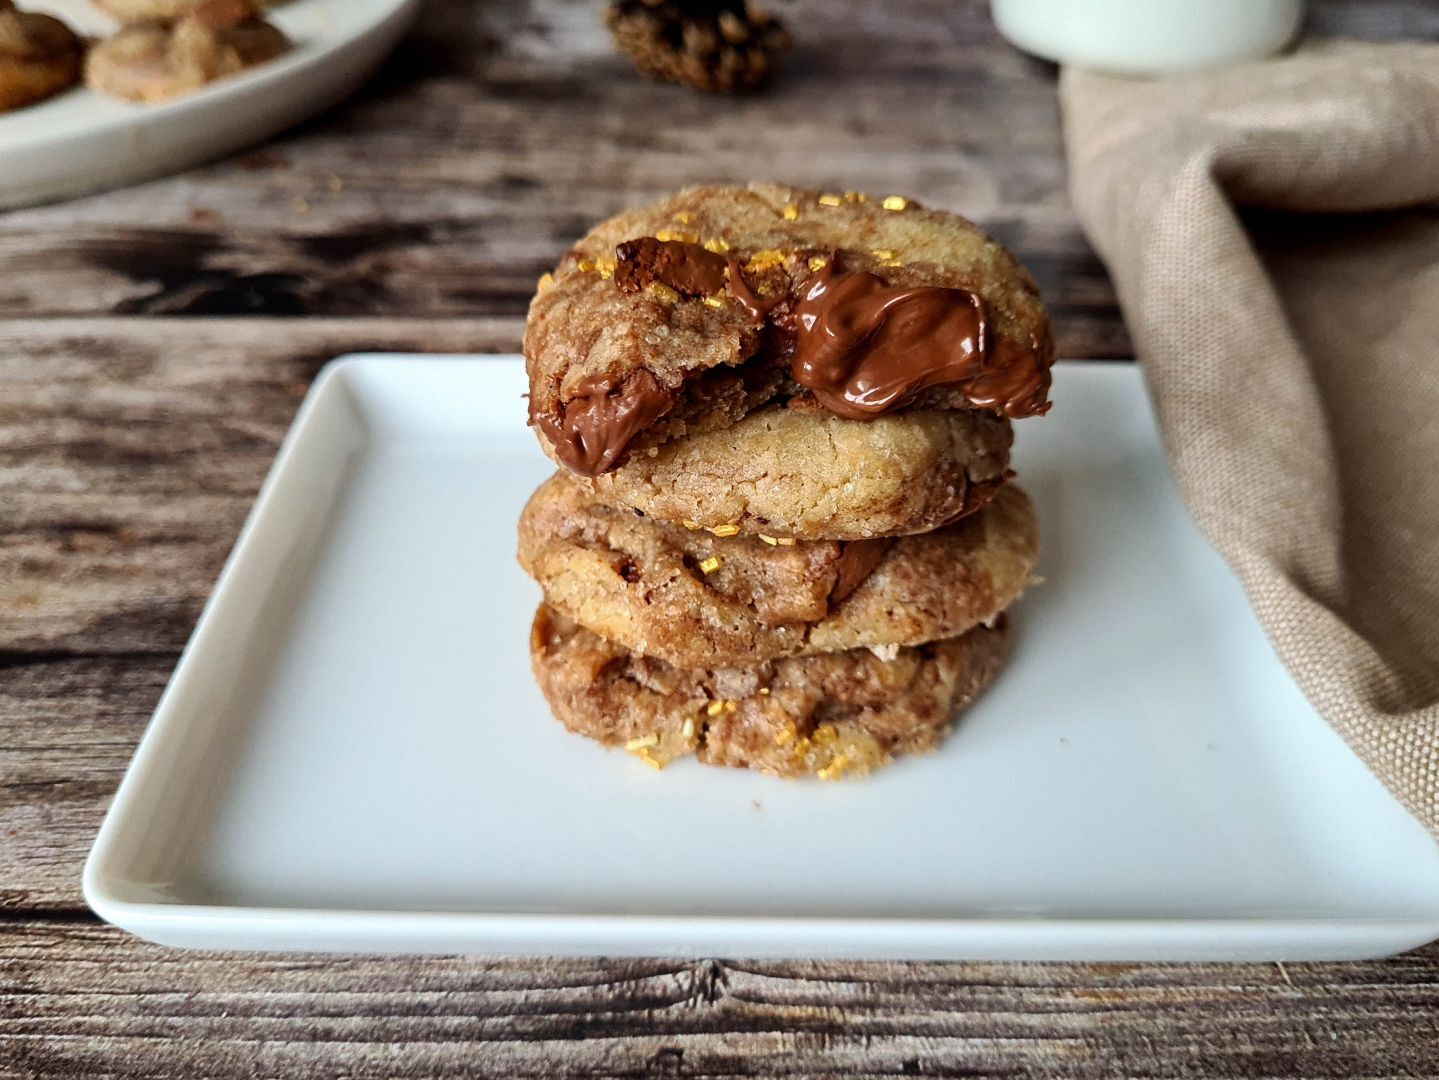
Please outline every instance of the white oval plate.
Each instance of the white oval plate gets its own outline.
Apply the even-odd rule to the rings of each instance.
[[[283,57],[180,99],[150,106],[127,103],[79,87],[38,105],[0,115],[0,209],[29,205],[120,186],[189,168],[262,140],[323,111],[353,92],[397,43],[416,13],[419,0],[292,0],[271,12],[271,18],[295,41],[295,48]],[[59,15],[81,34],[98,37],[111,33],[116,24],[86,0],[35,0],[24,7]]]

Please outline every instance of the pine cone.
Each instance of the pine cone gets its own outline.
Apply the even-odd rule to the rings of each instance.
[[[631,58],[637,69],[648,77],[680,83],[701,90],[733,93],[756,89],[767,81],[779,56],[792,46],[790,35],[779,20],[745,0],[612,0],[604,17],[618,48]]]

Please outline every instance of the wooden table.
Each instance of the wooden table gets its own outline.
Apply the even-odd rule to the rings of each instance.
[[[79,869],[101,816],[305,388],[325,359],[350,349],[515,350],[532,283],[593,220],[686,182],[772,176],[828,188],[904,191],[979,218],[1034,270],[1055,313],[1062,356],[1126,356],[1129,346],[1107,277],[1079,233],[1066,201],[1052,70],[999,44],[979,0],[801,0],[784,6],[801,42],[770,95],[729,101],[639,82],[608,48],[593,3],[435,0],[421,27],[358,100],[252,154],[170,180],[69,204],[0,215],[0,1005],[0,1076],[436,1075],[721,1077],[759,1075],[1432,1076],[1439,1072],[1439,948],[1356,965],[1086,965],[324,958],[194,954],[149,947],[97,922],[80,898]],[[1319,27],[1371,36],[1439,34],[1439,6],[1419,0],[1316,2]]]

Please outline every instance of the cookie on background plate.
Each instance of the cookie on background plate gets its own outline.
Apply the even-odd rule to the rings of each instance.
[[[1006,484],[987,508],[934,532],[890,540],[781,542],[779,537],[716,536],[708,530],[671,524],[596,500],[581,480],[561,471],[538,489],[520,517],[520,564],[541,586],[549,606],[622,647],[688,669],[747,665],[787,656],[841,651],[858,647],[911,646],[955,636],[994,619],[1014,602],[1030,582],[1037,555],[1037,530],[1032,506],[1020,488]]]
[[[10,0],[0,0],[0,112],[14,110],[49,98],[76,84],[80,77],[84,54],[83,42],[63,21],[47,14],[18,10]]]
[[[204,0],[173,22],[141,22],[128,25],[92,49],[85,63],[86,84],[98,92],[138,102],[156,103],[195,92],[205,86],[275,58],[289,49],[290,43],[282,31],[265,20],[250,0]]]
[[[777,402],[812,402],[847,419],[870,419],[900,410],[978,410],[1016,419],[1045,412],[1053,350],[1051,326],[1032,278],[1003,247],[959,215],[924,209],[904,197],[830,194],[772,184],[695,188],[603,222],[581,241],[542,282],[531,305],[524,346],[530,383],[530,418],[550,454],[586,476],[604,473],[671,439],[727,427],[757,409]]]
[[[208,0],[92,0],[96,7],[123,23],[162,20],[174,20],[204,5]],[[255,6],[265,9],[277,6],[286,0],[255,0]]]
[[[570,730],[612,747],[623,747],[657,768],[691,753],[703,764],[745,767],[783,776],[815,775],[825,780],[861,775],[890,762],[893,756],[933,750],[958,712],[969,705],[995,678],[1004,662],[1008,634],[1004,620],[957,637],[880,656],[867,649],[779,660],[746,668],[683,669],[628,652],[543,605],[536,614],[531,636],[531,658],[536,678],[556,717]]]

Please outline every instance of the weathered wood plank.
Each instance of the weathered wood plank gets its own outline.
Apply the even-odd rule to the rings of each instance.
[[[323,1075],[622,1076],[946,1076],[1403,1077],[1432,1075],[1439,992],[1439,951],[1433,948],[1390,961],[1340,965],[1085,965],[549,960],[268,957],[164,951],[88,923],[16,921],[0,930],[0,1075],[234,1077],[315,1071]]]

